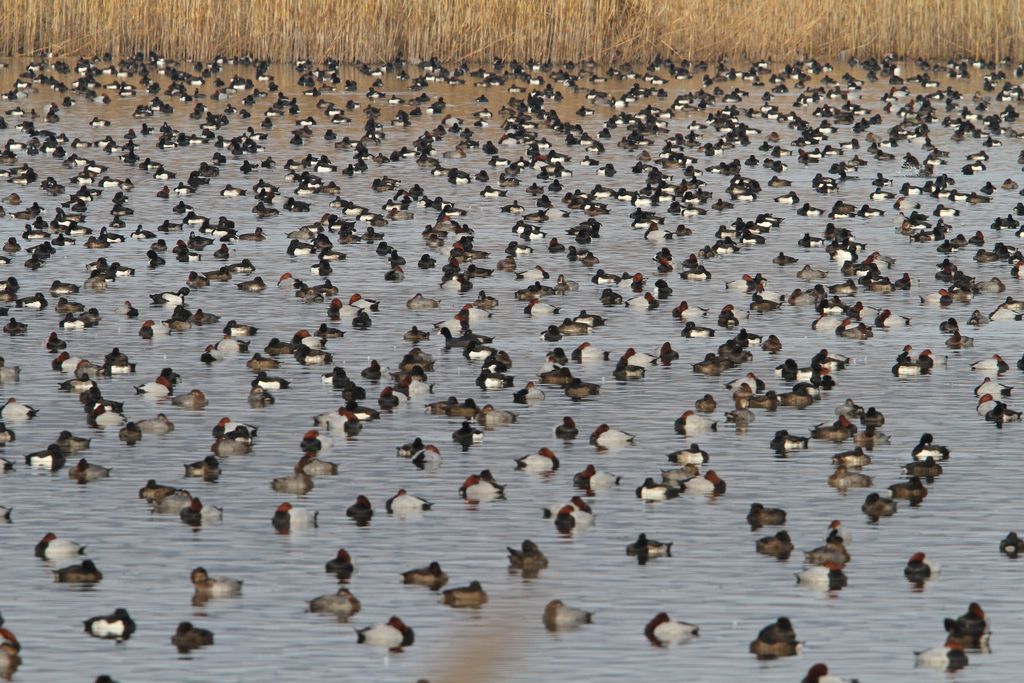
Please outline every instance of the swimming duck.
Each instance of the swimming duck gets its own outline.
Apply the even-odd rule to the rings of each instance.
[[[110,468],[103,467],[89,462],[83,458],[74,466],[68,469],[69,478],[74,479],[81,484],[110,476]]]
[[[675,422],[675,429],[677,433],[687,436],[713,431],[717,431],[717,422],[705,417],[698,415],[693,410],[686,410]]]
[[[197,527],[202,525],[215,523],[221,521],[223,516],[223,508],[204,505],[199,498],[192,497],[190,501],[185,506],[180,509],[179,516],[183,522],[192,526]],[[171,496],[161,501],[161,506],[171,500]]]
[[[400,515],[407,515],[426,511],[431,509],[432,504],[421,498],[409,494],[403,489],[399,489],[396,495],[390,498],[386,502],[386,509],[388,513]]]
[[[673,620],[664,612],[660,612],[645,625],[644,634],[652,644],[662,647],[688,642],[699,635],[699,627],[690,623]]]
[[[202,596],[207,598],[230,597],[240,594],[242,587],[243,581],[220,576],[211,577],[203,567],[197,567],[190,573],[190,580],[197,596]]]
[[[725,493],[726,489],[726,482],[721,479],[713,470],[708,470],[705,474],[691,478],[681,482],[682,491],[688,494],[711,496],[717,496]]]
[[[470,475],[463,483],[459,490],[459,494],[465,499],[470,502],[479,502],[497,499],[504,498],[504,486],[497,483],[489,470],[483,470],[477,475]]]
[[[361,602],[345,587],[339,589],[336,593],[323,595],[309,601],[309,611],[315,613],[329,613],[341,618],[346,618],[361,611]]]
[[[442,596],[442,603],[456,607],[480,607],[488,602],[488,596],[479,582],[474,580],[467,586],[451,588],[443,591]]]
[[[94,617],[84,621],[85,631],[94,637],[118,640],[118,642],[126,640],[135,632],[137,627],[125,608],[118,608],[111,614],[106,616]]]
[[[35,556],[44,559],[53,559],[71,557],[85,553],[85,546],[66,539],[59,539],[54,533],[48,532],[35,546]]]
[[[626,552],[627,556],[633,556],[637,557],[640,564],[645,564],[649,559],[659,557],[667,557],[671,556],[672,542],[661,542],[646,538],[646,534],[640,533],[636,541],[626,546]]]
[[[913,457],[918,460],[923,460],[929,457],[939,460],[949,459],[950,452],[948,448],[933,443],[934,437],[929,433],[924,433],[921,437],[917,445],[912,452]]]
[[[915,666],[952,671],[961,669],[967,665],[968,658],[962,647],[951,635],[944,644],[921,651],[915,652]]]
[[[272,524],[278,532],[285,533],[298,529],[314,528],[318,526],[318,511],[294,507],[291,503],[286,502],[280,504],[276,509],[272,519]]]
[[[665,484],[657,484],[652,477],[648,477],[641,486],[636,489],[636,497],[645,500],[650,500],[654,501],[671,499],[679,496],[680,490]]]
[[[877,493],[872,493],[867,496],[862,506],[862,511],[870,518],[875,521],[879,518],[885,516],[890,516],[896,513],[897,509],[897,502],[890,498],[883,498]]]
[[[1024,550],[1024,539],[1021,539],[1017,533],[1010,531],[1007,535],[1000,543],[1000,552],[1011,558],[1017,558]]]
[[[515,460],[517,469],[523,469],[528,471],[545,472],[553,471],[559,469],[559,460],[549,448],[543,447],[537,453],[524,456]]]
[[[976,601],[969,604],[967,612],[955,619],[947,618],[944,623],[944,627],[950,635],[950,640],[961,647],[966,648],[980,649],[986,647],[991,634],[991,630],[984,611]]]
[[[294,467],[294,474],[287,476],[274,478],[271,482],[271,488],[280,493],[292,493],[300,495],[308,493],[314,486],[313,480],[304,470],[304,462],[300,460]]]
[[[818,589],[832,591],[839,590],[847,585],[847,578],[840,564],[827,562],[823,564],[810,567],[796,574],[797,582],[803,585]]]
[[[776,508],[766,508],[762,503],[751,503],[750,509],[747,515],[747,521],[753,530],[766,525],[783,525],[786,521],[786,511]]]
[[[373,516],[373,509],[369,500],[363,495],[358,495],[354,504],[347,508],[346,515],[355,520],[358,525],[366,525]]]
[[[846,679],[830,674],[827,666],[823,663],[816,663],[810,669],[800,683],[852,683]]]
[[[364,644],[385,647],[392,650],[396,650],[410,646],[414,643],[414,632],[398,616],[393,616],[385,623],[357,630],[357,641]]]
[[[211,455],[206,457],[202,460],[184,465],[186,477],[200,477],[207,481],[216,481],[219,477],[221,471],[220,462],[215,456]]]
[[[609,427],[606,423],[602,423],[591,434],[590,439],[590,443],[601,449],[620,447],[632,444],[635,438],[632,434]]]
[[[926,581],[938,575],[940,567],[926,557],[925,553],[920,552],[916,552],[909,559],[904,569],[904,576],[913,583],[922,584]]]
[[[543,612],[542,621],[547,629],[552,631],[572,629],[584,624],[592,623],[592,613],[584,610],[566,605],[560,600],[555,599],[548,602]]]
[[[171,643],[182,653],[186,653],[197,648],[212,645],[214,642],[214,637],[212,632],[208,630],[194,627],[190,622],[180,622],[176,629],[175,633],[171,638]]]
[[[548,566],[548,559],[535,543],[528,539],[523,541],[519,550],[511,547],[507,548],[510,569],[521,571],[525,577],[536,576],[540,570]]]
[[[750,645],[750,652],[756,655],[758,659],[772,659],[780,657],[797,655],[803,644],[797,641],[795,632],[789,619],[781,616],[777,621],[761,629],[757,637]]]
[[[698,465],[708,462],[710,458],[707,452],[700,448],[697,443],[692,443],[685,449],[681,449],[667,455],[669,461],[678,464],[685,465],[689,464]]]
[[[97,583],[103,579],[103,575],[91,560],[85,560],[80,564],[76,565],[72,565],[53,571],[55,582],[68,583]]]
[[[440,565],[435,561],[425,567],[409,570],[402,573],[403,583],[407,584],[420,585],[425,586],[436,591],[448,583],[448,574],[442,570]]]
[[[593,464],[589,464],[586,468],[574,475],[573,482],[574,486],[591,491],[603,490],[619,484],[621,477],[604,471],[598,471]]]
[[[918,505],[927,495],[928,490],[917,476],[912,476],[905,482],[901,482],[891,485],[888,489],[890,496],[894,499],[902,499],[909,500],[912,506]]]
[[[0,418],[7,420],[16,421],[31,419],[37,415],[39,411],[29,406],[19,402],[13,397],[9,397],[0,410]]]
[[[789,535],[785,530],[777,532],[774,536],[768,536],[758,539],[755,544],[755,548],[758,553],[773,556],[781,560],[787,559],[793,551],[794,547]]]

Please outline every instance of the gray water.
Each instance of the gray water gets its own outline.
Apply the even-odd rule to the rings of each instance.
[[[365,244],[338,247],[348,255],[331,276],[343,299],[354,292],[382,301],[372,328],[329,341],[326,347],[374,401],[381,387],[358,376],[371,357],[393,368],[408,348],[403,332],[447,319],[482,288],[501,301],[492,318],[473,326],[514,358],[515,389],[482,391],[473,384],[480,368],[433,336],[420,346],[436,358],[433,396],[415,398],[322,455],[341,469],[302,497],[277,494],[268,482],[290,472],[313,416],[343,403],[320,373],[283,356],[279,374],[294,383],[266,410],[249,408],[245,354],[206,367],[198,358],[220,336],[218,324],[145,342],[136,334],[141,320],[166,318],[170,310],[148,306],[148,293],[180,288],[189,270],[220,267],[205,251],[202,262],[146,269],[147,241],[130,240],[102,252],[66,246],[39,271],[22,268],[24,250],[0,274],[15,274],[26,296],[58,279],[82,282],[86,264],[101,255],[139,268],[137,275],[70,298],[98,308],[105,318],[95,329],[60,332],[72,354],[97,361],[116,344],[139,366],[136,374],[100,380],[105,398],[125,401],[129,420],[167,413],[177,429],[127,448],[112,429],[90,430],[76,396],[60,393],[43,342],[60,317],[51,309],[11,312],[30,326],[27,336],[0,339],[6,362],[23,368],[20,383],[0,385],[0,401],[12,396],[41,410],[0,453],[18,464],[0,479],[0,505],[14,507],[12,524],[1,526],[4,623],[23,643],[16,681],[85,680],[104,672],[119,680],[267,680],[284,676],[390,681],[459,680],[799,680],[815,661],[860,681],[935,680],[946,675],[914,668],[914,652],[943,642],[942,620],[980,601],[993,625],[992,653],[975,654],[956,680],[990,681],[1019,671],[1024,618],[1013,595],[1021,567],[998,553],[997,542],[1020,522],[1018,425],[999,430],[976,416],[970,363],[1000,352],[1012,363],[1021,353],[1016,322],[966,328],[971,310],[991,311],[1006,295],[985,294],[947,309],[921,305],[917,296],[936,291],[934,244],[912,244],[894,231],[900,220],[890,202],[868,200],[876,171],[903,184],[902,153],[925,154],[916,143],[903,143],[894,161],[872,161],[834,195],[814,195],[809,180],[831,161],[804,167],[787,157],[792,189],[768,189],[768,169],[743,167],[766,188],[756,202],[694,218],[667,217],[666,226],[686,224],[694,234],[668,243],[678,261],[712,240],[717,225],[769,211],[785,220],[764,245],[706,262],[713,279],[693,284],[667,274],[675,293],[655,311],[600,306],[590,269],[543,248],[519,259],[519,270],[537,265],[581,283],[579,292],[549,299],[571,316],[583,308],[609,319],[587,339],[617,357],[629,346],[652,353],[667,339],[681,352],[681,360],[625,384],[612,379],[613,363],[570,364],[574,375],[602,384],[600,397],[574,404],[556,387],[544,387],[547,399],[530,407],[512,404],[512,393],[534,377],[551,347],[572,348],[582,337],[551,344],[537,338],[551,320],[527,317],[511,293],[524,284],[499,271],[464,295],[438,289],[440,271],[414,267],[425,247],[418,233],[436,217],[429,209],[379,229],[408,261],[404,283],[385,283],[386,261]],[[669,310],[681,299],[717,311],[728,302],[746,311],[748,300],[722,283],[759,270],[777,293],[807,286],[794,276],[805,263],[829,270],[828,284],[846,279],[823,250],[795,246],[805,232],[819,234],[827,221],[771,201],[789,190],[826,211],[836,199],[884,208],[886,216],[842,220],[868,248],[896,258],[895,274],[911,272],[914,290],[887,295],[859,292],[862,302],[911,317],[913,325],[859,342],[813,331],[811,307],[789,307],[742,321],[751,332],[779,334],[785,349],[774,357],[755,348],[753,361],[715,378],[696,374],[689,367],[727,338],[683,339]],[[343,168],[350,156],[321,139],[326,128],[357,137],[364,119],[356,110],[351,124],[329,126],[286,66],[270,70],[284,91],[299,97],[302,113],[278,119],[265,148],[279,167],[244,177],[231,157],[218,178],[184,201],[212,219],[225,214],[244,233],[261,224],[271,239],[233,244],[231,263],[249,257],[270,286],[261,294],[242,293],[229,281],[195,291],[189,305],[259,326],[252,350],[326,321],[326,304],[304,304],[271,284],[286,270],[313,284],[311,257],[289,258],[285,234],[327,213],[331,195],[307,196],[312,212],[256,219],[251,198],[220,198],[222,185],[249,187],[261,176],[289,193],[284,160],[323,152]],[[529,169],[504,200],[479,197],[483,182],[455,187],[406,160],[351,177],[325,172],[354,203],[376,210],[391,194],[370,191],[371,179],[385,174],[463,207],[488,267],[502,257],[515,219],[497,209],[514,198],[531,208]],[[819,441],[782,460],[767,445],[778,428],[804,435],[847,398],[883,411],[891,444],[871,451],[875,489],[838,492],[826,484],[832,453],[848,448]],[[822,346],[855,359],[833,390],[808,409],[762,413],[744,434],[723,423],[722,411],[733,407],[724,383],[752,371],[782,392],[772,368],[789,356],[804,364]],[[696,438],[729,488],[724,496],[644,503],[633,488],[668,466],[664,455],[690,443],[673,431],[673,421],[707,391],[719,400],[720,431]],[[754,540],[778,529],[749,530],[744,518],[751,501],[784,508],[797,550],[819,546],[832,519],[841,519],[853,535],[848,588],[825,594],[796,584],[802,553],[782,562],[754,553]],[[924,430],[954,452],[923,504],[872,524],[859,510],[865,494],[894,483]],[[608,272],[644,271],[653,283],[653,246],[629,228],[631,206],[609,199],[601,237],[590,246]],[[86,458],[114,469],[110,478],[86,485],[23,465],[23,454],[46,447],[64,427],[94,440]],[[623,476],[622,485],[592,497],[596,526],[574,537],[562,537],[540,511],[578,494],[571,477],[589,463]],[[461,420],[427,415],[423,405],[451,394],[515,411],[519,423],[490,432],[465,454],[449,438]],[[260,426],[253,454],[226,458],[217,483],[182,478],[182,466],[209,453],[210,430],[221,416]],[[102,105],[81,99],[54,124],[36,123],[90,141],[142,126],[130,114],[144,95]],[[1005,136],[981,175],[959,176],[965,154],[981,150],[980,140],[956,142],[936,122],[931,139],[950,154],[947,170],[966,192],[1017,175],[1018,140]],[[53,583],[50,563],[34,557],[31,548],[48,531],[83,544],[106,578],[92,588]],[[193,530],[174,515],[153,515],[136,491],[149,479],[180,486],[225,511],[222,523]],[[110,166],[109,175],[134,181],[127,224],[155,229],[177,201],[154,196],[163,183],[95,148],[77,153]],[[307,600],[339,587],[322,566],[341,546],[350,550],[358,569],[349,586],[364,608],[347,623],[305,611]],[[426,588],[401,585],[399,572],[438,560],[458,587],[479,579],[491,598],[482,609],[452,609]],[[639,188],[644,179],[628,172],[637,154],[615,147],[621,127],[599,158],[620,170],[608,180],[577,164],[586,153],[542,129],[555,148],[573,156],[564,192],[601,184]],[[498,108],[510,97],[500,88],[478,88],[433,84],[427,92],[450,103],[446,113],[471,121],[477,95],[487,92],[493,125],[476,131],[480,142],[500,136]],[[201,387],[211,402],[205,410],[190,411],[136,396],[133,388],[169,365],[183,377],[176,394]],[[797,657],[761,663],[746,651],[760,627],[789,615],[805,650]],[[990,241],[1020,242],[987,226],[1019,200],[1014,191],[998,191],[990,205],[961,205],[952,233],[982,230]],[[382,622],[394,613],[415,629],[416,643],[399,654],[357,644],[353,629]],[[700,626],[700,637],[680,647],[654,648],[642,635],[646,621],[660,611]],[[246,581],[241,596],[194,606],[188,572],[197,567]],[[152,136],[138,138],[140,157],[151,156],[182,177],[214,153],[208,144],[160,152]],[[932,376],[896,380],[889,371],[896,354],[908,343],[949,358]],[[124,606],[139,626],[124,644],[90,638],[80,622]],[[541,625],[541,609],[553,597],[594,612],[594,624],[554,635]],[[550,567],[530,581],[508,571],[504,547],[534,539],[550,558]],[[507,486],[507,500],[468,505],[456,492],[465,477],[485,467]],[[286,500],[319,511],[319,528],[278,535],[269,522],[276,506]],[[440,447],[445,462],[431,473],[395,457],[395,448],[417,436]],[[639,566],[622,550],[640,532],[675,544],[673,556]],[[215,632],[216,645],[182,656],[168,640],[184,619]],[[401,486],[435,504],[420,518],[398,519],[384,513],[384,501]],[[1024,294],[1004,263],[976,264],[969,247],[950,258],[980,280],[999,275],[1015,298]],[[599,453],[585,438],[602,421],[637,435],[634,446]],[[562,467],[549,477],[515,471],[513,460],[545,446],[557,452]],[[914,551],[923,551],[943,568],[940,576],[916,591],[901,570]],[[404,145],[443,117],[426,115],[405,129],[385,125],[384,153]],[[956,316],[975,348],[947,352],[937,323]],[[368,495],[377,511],[370,525],[359,529],[344,513],[358,494]],[[192,104],[174,101],[174,114],[149,120],[193,133]],[[293,118],[317,117],[313,140],[298,149],[288,144]],[[26,98],[3,106],[43,111],[57,95],[41,85]],[[18,159],[64,182],[74,173],[43,155]],[[551,432],[564,414],[576,417],[581,437],[565,444]],[[408,311],[403,303],[417,291],[444,301],[438,311]],[[52,213],[57,202],[34,185],[9,187]],[[329,102],[361,101],[372,79],[343,69],[360,83],[358,93],[324,93]],[[269,100],[259,100],[248,122],[233,116],[225,138],[259,123]],[[99,230],[115,189],[91,204],[86,225]],[[541,227],[571,245],[565,231],[584,218],[576,212]],[[713,158],[698,157],[698,168],[755,154],[757,142]],[[865,86],[860,103],[878,112],[885,81]],[[472,172],[487,167],[485,154],[441,162]],[[785,149],[797,133],[778,123],[755,118],[750,125],[780,132]],[[567,97],[556,109],[568,118],[586,99],[556,84]],[[700,82],[669,80],[663,106]],[[0,233],[19,236],[23,227],[7,205]],[[594,133],[614,110],[600,104],[584,125]],[[706,114],[681,111],[669,124],[673,134]],[[409,84],[387,76],[384,91],[410,98]],[[801,259],[797,266],[775,267],[770,260],[780,249]],[[114,313],[126,298],[142,311],[135,322]],[[0,73],[2,88],[10,88],[20,70],[17,62]],[[759,107],[762,89],[736,82],[751,93],[742,106]],[[704,173],[717,199],[729,178]],[[980,83],[941,78],[970,96]],[[611,92],[626,91],[632,79],[597,86]],[[377,103],[385,123],[400,106]],[[111,120],[111,128],[90,128],[94,115]],[[843,125],[828,143],[853,137]],[[228,65],[221,77],[253,73]],[[519,145],[499,152],[514,159],[525,150]],[[930,213],[937,200],[922,196],[922,211]],[[0,138],[28,139],[9,127]],[[795,92],[775,102],[788,111]],[[227,102],[205,100],[218,113]]]

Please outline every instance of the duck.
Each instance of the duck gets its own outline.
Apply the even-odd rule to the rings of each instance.
[[[927,558],[925,553],[921,552],[915,552],[909,559],[904,569],[904,575],[908,581],[920,584],[932,578],[936,577],[939,573],[939,566]]]
[[[414,631],[409,627],[397,616],[392,616],[387,622],[357,630],[357,643],[385,647],[391,650],[396,650],[413,645],[414,641]]]
[[[642,533],[638,536],[636,541],[626,546],[626,556],[637,556],[639,564],[645,564],[649,559],[659,557],[667,557],[671,556],[672,542],[661,542],[647,538],[646,534]]]
[[[294,471],[292,475],[274,478],[271,482],[271,488],[275,491],[281,493],[291,493],[299,495],[303,495],[309,492],[314,486],[313,479],[304,470],[304,462],[300,460],[294,467]]]
[[[832,563],[842,566],[849,562],[851,558],[844,541],[843,537],[833,529],[829,534],[824,544],[805,553],[805,559],[808,564],[821,565],[827,563]]]
[[[9,397],[3,405],[3,409],[0,409],[0,418],[5,420],[18,421],[31,419],[37,415],[39,411],[28,405],[19,402],[13,397]]]
[[[1024,540],[1015,532],[1011,531],[1007,535],[1000,543],[1000,552],[1011,558],[1017,558],[1024,550]]]
[[[757,553],[773,556],[781,560],[787,559],[794,550],[794,545],[787,531],[783,530],[772,536],[766,536],[759,539],[755,542],[755,549]]]
[[[433,505],[422,498],[407,493],[405,489],[399,489],[395,496],[388,499],[385,504],[386,510],[389,514],[406,515],[418,513],[430,510]]]
[[[786,512],[778,508],[767,508],[763,504],[755,502],[751,504],[746,520],[753,530],[768,525],[784,525],[786,522]]]
[[[194,410],[202,409],[208,405],[208,400],[203,392],[198,389],[192,389],[189,392],[172,398],[172,404],[179,407]]]
[[[355,570],[355,566],[351,557],[345,548],[341,548],[332,559],[325,563],[325,571],[336,575],[341,580],[346,580],[350,578]]]
[[[545,510],[545,516],[553,516],[556,529],[563,534],[569,534],[584,530],[593,524],[594,515],[589,505],[576,495],[568,504],[556,509],[552,508]]]
[[[608,424],[602,422],[591,434],[589,439],[590,443],[601,449],[620,447],[632,444],[635,440],[635,436],[629,433],[616,429],[611,428]]]
[[[479,502],[497,499],[504,498],[504,486],[497,483],[494,479],[489,470],[483,470],[477,475],[470,475],[463,483],[458,492],[465,500]]]
[[[759,659],[774,659],[779,657],[794,656],[802,649],[802,644],[796,640],[796,635],[790,620],[786,617],[779,617],[777,621],[762,628],[756,639],[750,643],[749,651]]]
[[[544,446],[537,453],[524,456],[515,460],[516,464],[516,469],[519,469],[536,472],[550,472],[559,469],[559,460],[552,450]]]
[[[952,671],[964,668],[968,663],[968,658],[962,647],[951,635],[943,645],[915,652],[915,666]]]
[[[507,547],[508,557],[510,569],[520,571],[526,576],[536,576],[539,571],[547,567],[549,563],[545,555],[533,541],[527,539],[522,542],[520,550],[511,547]]]
[[[16,636],[9,630],[2,627],[2,622],[0,622],[0,673],[3,673],[6,677],[10,677],[21,664],[20,652],[21,646]]]
[[[287,501],[277,507],[271,521],[273,526],[278,532],[287,533],[293,530],[300,529],[314,528],[318,526],[318,511],[297,508]]]
[[[1009,370],[1009,365],[999,354],[995,354],[990,358],[971,363],[970,368],[975,371],[980,371],[988,373],[1003,374]]]
[[[111,615],[94,617],[84,621],[84,627],[86,632],[95,637],[116,640],[120,642],[129,638],[136,631],[136,625],[125,608],[117,608]]]
[[[443,571],[439,563],[435,561],[426,566],[406,571],[401,573],[402,579],[404,584],[418,585],[425,586],[433,590],[438,590],[448,583],[448,574]]]
[[[675,428],[676,432],[685,436],[689,436],[713,431],[717,431],[717,422],[703,416],[698,415],[692,410],[686,410],[675,422]]]
[[[38,468],[47,469],[51,471],[56,471],[62,468],[66,461],[66,457],[56,444],[50,444],[46,449],[30,453],[25,455],[25,463],[31,467]]]
[[[354,519],[359,524],[367,524],[373,515],[373,509],[369,499],[362,495],[358,495],[355,502],[347,508],[346,513],[347,516]]]
[[[892,498],[884,498],[875,491],[867,496],[862,506],[862,511],[867,515],[874,520],[884,516],[890,516],[896,513],[898,505]]]
[[[930,457],[936,460],[944,460],[950,458],[950,452],[948,448],[934,443],[934,437],[929,433],[924,433],[911,453],[916,460],[924,460]]]
[[[644,500],[657,501],[666,500],[677,497],[681,494],[679,489],[663,484],[656,483],[653,478],[649,477],[636,490],[636,497]]]
[[[808,671],[800,683],[855,683],[831,674],[827,665],[823,663],[815,663]]]
[[[708,470],[705,474],[687,479],[681,483],[681,487],[682,491],[688,494],[710,496],[717,496],[726,492],[726,482],[719,477],[716,472],[712,470]]]
[[[223,508],[204,505],[199,498],[192,497],[189,503],[180,509],[179,516],[183,522],[192,526],[198,526],[220,522],[223,516]]]
[[[909,500],[912,506],[919,504],[927,495],[928,491],[918,476],[912,476],[905,482],[901,482],[891,485],[888,489],[890,496],[894,499],[902,499]]]
[[[816,589],[833,591],[841,589],[847,585],[847,578],[840,565],[835,563],[827,562],[821,565],[812,566],[796,574],[797,582]]]
[[[184,465],[186,477],[200,477],[207,481],[216,481],[219,477],[221,472],[220,463],[216,456],[209,455],[202,460]]]
[[[592,464],[588,464],[583,470],[575,474],[573,480],[573,485],[591,491],[603,490],[619,484],[622,477],[604,471],[600,471]]]
[[[981,649],[986,647],[990,638],[991,630],[984,611],[978,602],[971,602],[968,607],[967,612],[955,619],[947,618],[944,622],[944,627],[956,645],[966,648]]]
[[[73,479],[82,484],[110,476],[110,468],[103,467],[89,462],[83,458],[74,466],[68,469],[69,478]]]
[[[171,638],[171,643],[182,653],[186,653],[194,649],[214,644],[214,636],[211,631],[193,626],[190,622],[180,622]]]
[[[35,556],[40,558],[49,560],[61,558],[73,557],[85,553],[86,546],[66,539],[58,538],[53,532],[48,532],[35,546]]]
[[[474,580],[469,585],[447,589],[442,592],[442,603],[456,607],[480,607],[488,602],[488,596],[482,587],[479,581]]]
[[[335,593],[322,595],[309,601],[309,611],[313,613],[328,613],[340,618],[346,618],[361,611],[361,602],[346,588],[342,587]]]
[[[239,595],[242,591],[242,582],[237,579],[228,579],[224,577],[213,577],[202,567],[195,567],[189,575],[189,580],[196,591],[196,595],[211,598],[224,598]]]
[[[699,635],[699,627],[693,624],[674,620],[665,612],[660,612],[647,623],[644,630],[644,634],[652,644],[661,647],[685,643],[691,640]]]
[[[53,571],[54,578],[55,582],[66,583],[99,583],[103,578],[103,574],[95,565],[92,560],[85,560],[80,564],[72,565]]]
[[[769,446],[778,453],[787,453],[791,451],[804,449],[808,448],[809,440],[807,437],[801,437],[790,434],[787,430],[778,430],[775,434]]]
[[[562,600],[554,599],[546,603],[542,616],[542,621],[548,631],[568,630],[573,629],[585,624],[593,623],[593,616],[591,612],[566,605]]]

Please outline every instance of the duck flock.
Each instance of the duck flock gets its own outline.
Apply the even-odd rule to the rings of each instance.
[[[886,59],[729,64],[660,59],[644,65],[405,62],[351,65],[230,58],[194,63],[141,53],[129,59],[19,59],[3,68],[0,222],[0,511],[6,590],[0,605],[0,668],[7,677],[177,678],[348,671],[365,679],[592,680],[599,675],[784,680],[907,680],[935,668],[986,681],[1019,663],[1009,646],[1024,629],[1012,597],[1019,556],[1015,378],[1024,368],[1018,328],[1024,316],[1023,194],[1016,183],[1024,158],[1017,121],[1024,64]]]

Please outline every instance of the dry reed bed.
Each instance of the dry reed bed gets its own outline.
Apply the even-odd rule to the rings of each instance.
[[[109,52],[119,56],[151,50],[176,58],[203,59],[218,55],[248,54],[279,60],[334,57],[346,62],[387,60],[400,53],[411,59],[438,58],[477,61],[494,57],[569,60],[592,58],[602,61],[646,60],[657,54],[679,58],[831,56],[877,56],[888,52],[928,58],[963,57],[1024,58],[1024,2],[1008,0],[626,0],[87,0],[2,0],[5,19],[0,25],[0,52],[51,50],[59,55],[89,55]]]

